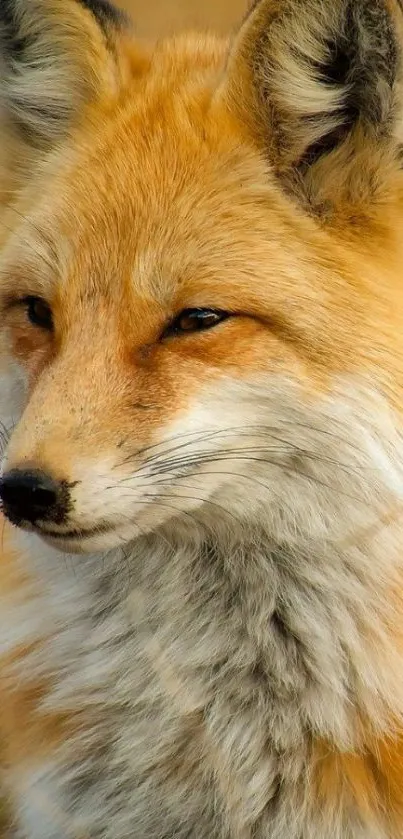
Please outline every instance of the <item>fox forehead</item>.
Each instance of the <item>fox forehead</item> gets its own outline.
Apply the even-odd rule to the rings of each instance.
[[[107,296],[124,281],[125,291],[164,306],[174,304],[177,296],[189,297],[189,304],[197,305],[196,296],[214,285],[217,292],[218,273],[223,279],[228,269],[234,291],[246,269],[249,273],[264,241],[273,260],[280,251],[279,240],[287,235],[287,218],[281,214],[281,196],[269,185],[265,164],[254,149],[243,143],[235,127],[215,113],[204,114],[197,106],[165,100],[148,106],[129,103],[81,134],[70,148],[56,154],[41,173],[41,183],[32,183],[23,212],[29,224],[17,231],[19,263],[27,260],[34,276],[38,272],[48,294],[53,294],[55,283],[69,295],[87,296],[98,291]],[[245,267],[245,253],[251,254]]]
[[[140,301],[168,310],[182,306],[218,305],[273,317],[286,301],[288,307],[325,296],[326,270],[340,270],[340,259],[331,255],[309,221],[284,198],[269,170],[268,165],[242,129],[200,84],[194,91],[167,89],[166,78],[161,90],[155,86],[151,94],[131,97],[106,114],[94,111],[68,147],[54,153],[24,194],[21,214],[27,219],[25,226],[17,216],[17,247],[6,253],[14,285],[17,279],[29,294],[36,282],[45,297],[59,296],[66,302],[76,303],[100,297],[120,305],[119,289],[124,293],[127,307]],[[310,259],[309,283],[301,284],[301,264]]]

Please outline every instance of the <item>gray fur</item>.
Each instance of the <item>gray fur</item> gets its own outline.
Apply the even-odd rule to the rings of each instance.
[[[29,777],[19,807],[24,839],[60,839],[59,820],[39,819],[38,795],[66,817],[71,830],[99,839],[186,839],[392,839],[396,839],[387,822],[364,822],[353,805],[342,811],[321,812],[310,794],[309,768],[314,739],[322,738],[340,750],[360,747],[356,715],[365,714],[379,730],[388,731],[388,716],[402,707],[403,690],[393,638],[385,637],[384,626],[391,609],[381,592],[396,570],[396,528],[378,529],[369,538],[362,535],[403,492],[403,474],[393,466],[400,447],[385,405],[362,393],[355,412],[351,398],[331,397],[310,417],[295,406],[295,392],[282,393],[281,407],[273,380],[269,402],[260,388],[242,393],[255,412],[270,416],[273,435],[286,435],[290,448],[307,453],[289,480],[284,452],[267,466],[247,464],[214,499],[232,514],[227,518],[203,504],[190,518],[185,512],[158,530],[106,555],[64,558],[30,535],[19,537],[22,556],[26,551],[41,583],[42,595],[12,612],[2,603],[1,637],[13,643],[52,634],[52,640],[23,664],[22,679],[52,675],[54,687],[43,709],[79,710],[86,729],[54,755],[54,763]],[[361,409],[364,403],[377,405],[384,424],[375,435]],[[270,490],[253,489],[253,479],[264,481]],[[244,445],[253,444],[252,430]]]

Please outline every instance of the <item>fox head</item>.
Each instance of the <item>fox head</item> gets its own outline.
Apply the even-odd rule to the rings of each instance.
[[[265,0],[254,3],[231,43],[189,35],[163,42],[152,49],[137,44],[128,20],[105,0],[2,0],[0,11],[1,60],[0,289],[3,388],[1,409],[7,438],[0,492],[7,517],[65,550],[83,552],[113,547],[160,527],[228,528],[262,522],[276,540],[288,538],[297,544],[303,533],[340,536],[366,523],[403,494],[399,456],[403,369],[401,357],[403,298],[401,289],[403,194],[401,161],[403,12],[397,0]]]

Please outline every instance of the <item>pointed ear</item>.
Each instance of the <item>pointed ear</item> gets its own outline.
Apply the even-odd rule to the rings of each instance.
[[[102,95],[113,94],[119,83],[119,68],[114,44],[125,24],[124,16],[107,0],[0,0],[0,97],[3,113],[19,131],[20,135],[32,145],[46,148],[53,144],[67,129],[76,112],[82,104]]]
[[[285,187],[301,197],[317,212],[334,212],[337,207],[352,214],[363,212],[399,167],[399,133],[402,129],[401,57],[403,38],[403,15],[398,0],[255,0],[234,44],[229,59],[224,95],[231,108],[247,125]]]

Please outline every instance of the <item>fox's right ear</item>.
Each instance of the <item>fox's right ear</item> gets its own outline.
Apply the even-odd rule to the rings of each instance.
[[[23,140],[36,147],[48,148],[64,134],[84,104],[102,96],[106,98],[114,93],[119,85],[120,69],[116,42],[127,23],[124,17],[108,0],[0,0],[0,104],[3,116],[16,129]]]

